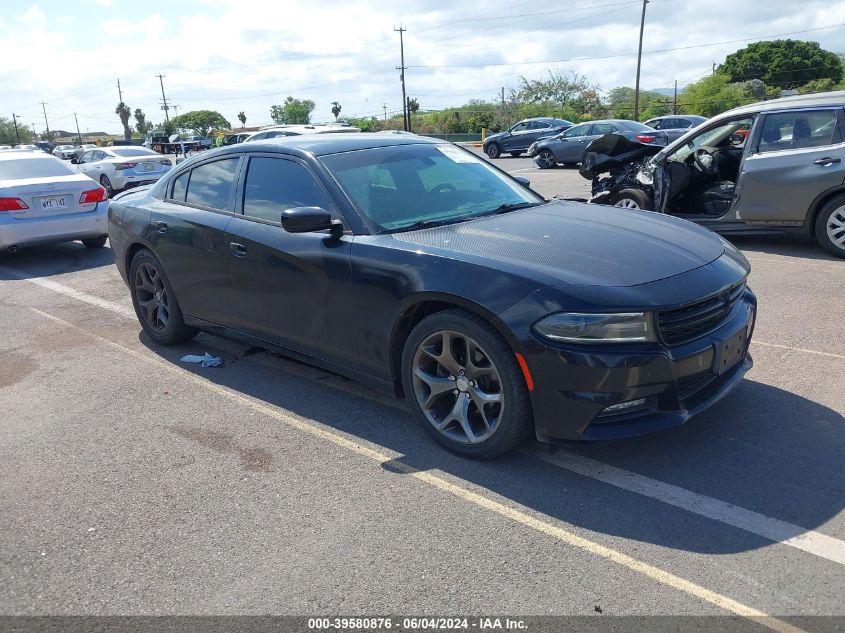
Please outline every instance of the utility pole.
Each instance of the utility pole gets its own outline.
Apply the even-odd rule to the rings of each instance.
[[[42,107],[44,114],[46,128],[47,140],[51,142],[51,135],[47,118],[46,109],[46,102],[41,102]]]
[[[38,138],[38,135],[36,131],[35,124],[33,123],[31,123],[31,125],[33,132],[34,137]]]
[[[117,81],[117,86],[119,93],[119,102],[122,103],[123,103],[122,92],[119,77]]]
[[[403,119],[403,130],[408,131],[409,118],[408,114],[406,98],[405,75],[404,54],[403,35],[406,30],[400,23],[399,29],[394,28],[394,32],[399,32],[400,36],[400,60],[401,66],[396,68],[400,70],[400,79],[402,87]]]
[[[77,130],[77,135],[79,143],[81,144],[82,142],[78,121],[77,114],[78,113],[74,112],[74,116],[76,124]]]
[[[387,107],[386,103],[383,103],[384,117],[385,122],[387,119]]]
[[[673,109],[673,114],[677,115],[677,80],[675,80],[674,83],[674,90]]]
[[[15,129],[16,143],[18,145],[20,144],[20,140],[18,128],[16,118],[16,116],[13,112],[13,120]]]
[[[639,112],[639,93],[640,79],[641,65],[642,45],[644,29],[644,22],[648,0],[643,0],[640,31],[639,38],[638,57],[637,61],[636,80],[634,100],[633,119],[638,122]]]
[[[505,89],[503,85],[501,88],[501,98],[502,106],[505,106],[505,92],[504,94]]]
[[[166,120],[169,124],[169,112],[168,114],[169,107],[167,103],[165,94],[163,86],[163,77],[166,75],[159,74],[155,76],[157,76],[160,80],[162,95],[163,106],[162,107],[165,113]]]
[[[717,65],[715,61],[713,61],[712,64],[711,76],[715,74],[716,66]]]
[[[407,127],[407,131],[411,132],[411,116],[410,97],[407,97],[406,99],[407,121],[408,125]]]

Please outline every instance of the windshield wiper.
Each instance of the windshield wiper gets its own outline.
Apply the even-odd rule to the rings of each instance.
[[[445,225],[469,219],[465,216],[459,216],[461,217],[438,220],[421,220],[408,225],[403,226],[396,228],[383,231],[383,233],[392,233],[409,231]]]
[[[523,202],[519,203],[505,203],[476,217],[499,214],[521,209],[533,207],[545,204],[545,202]]]

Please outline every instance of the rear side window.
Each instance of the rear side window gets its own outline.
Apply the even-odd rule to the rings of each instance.
[[[592,130],[592,135],[600,135],[612,133],[614,130],[614,126],[611,124],[604,123],[602,124],[594,124]]]
[[[245,216],[276,222],[280,222],[282,211],[293,207],[315,206],[330,210],[333,206],[328,196],[313,176],[305,167],[294,161],[276,158],[252,157],[249,163],[244,191],[243,212]]]
[[[570,128],[564,132],[564,137],[568,138],[587,135],[591,125],[579,125],[574,127]]]
[[[766,115],[760,139],[759,152],[763,153],[789,149],[796,149],[827,146],[841,142],[842,136],[838,123],[836,112],[832,110],[822,111],[799,111]]]
[[[238,164],[239,158],[227,158],[195,167],[191,172],[185,199],[187,203],[205,206],[221,210],[230,210],[230,201],[235,182],[235,174]]]
[[[177,201],[184,202],[187,189],[188,181],[191,172],[186,172],[175,179],[173,184],[171,198]]]

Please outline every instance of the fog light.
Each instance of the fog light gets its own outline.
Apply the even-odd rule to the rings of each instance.
[[[637,400],[626,401],[609,406],[602,410],[602,414],[608,414],[621,412],[630,410],[630,409],[642,406],[646,404],[646,398],[635,399]]]

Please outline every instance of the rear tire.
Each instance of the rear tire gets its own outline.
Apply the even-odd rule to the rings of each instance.
[[[526,383],[513,351],[499,333],[481,317],[461,309],[451,309],[426,317],[411,331],[404,345],[401,366],[402,384],[410,409],[428,434],[436,441],[453,452],[476,458],[491,458],[507,452],[528,436],[533,426],[533,422]]]
[[[826,251],[837,257],[845,258],[845,195],[840,195],[835,197],[823,206],[816,219],[815,228],[815,235],[818,242]]]
[[[497,143],[494,142],[489,144],[485,150],[485,152],[489,158],[494,159],[498,158],[501,154],[501,149]]]
[[[164,272],[162,265],[151,251],[145,248],[138,251],[133,258],[130,267],[129,282],[133,305],[138,319],[146,334],[156,343],[163,345],[172,345],[184,342],[196,335],[197,330],[184,324],[183,316],[172,287]]]
[[[618,191],[613,198],[613,206],[618,207],[636,210],[653,210],[653,204],[649,197],[645,192],[638,189],[629,188]]]
[[[107,238],[105,237],[100,237],[96,238],[82,240],[83,245],[87,248],[92,249],[97,249],[102,248],[105,246]]]

